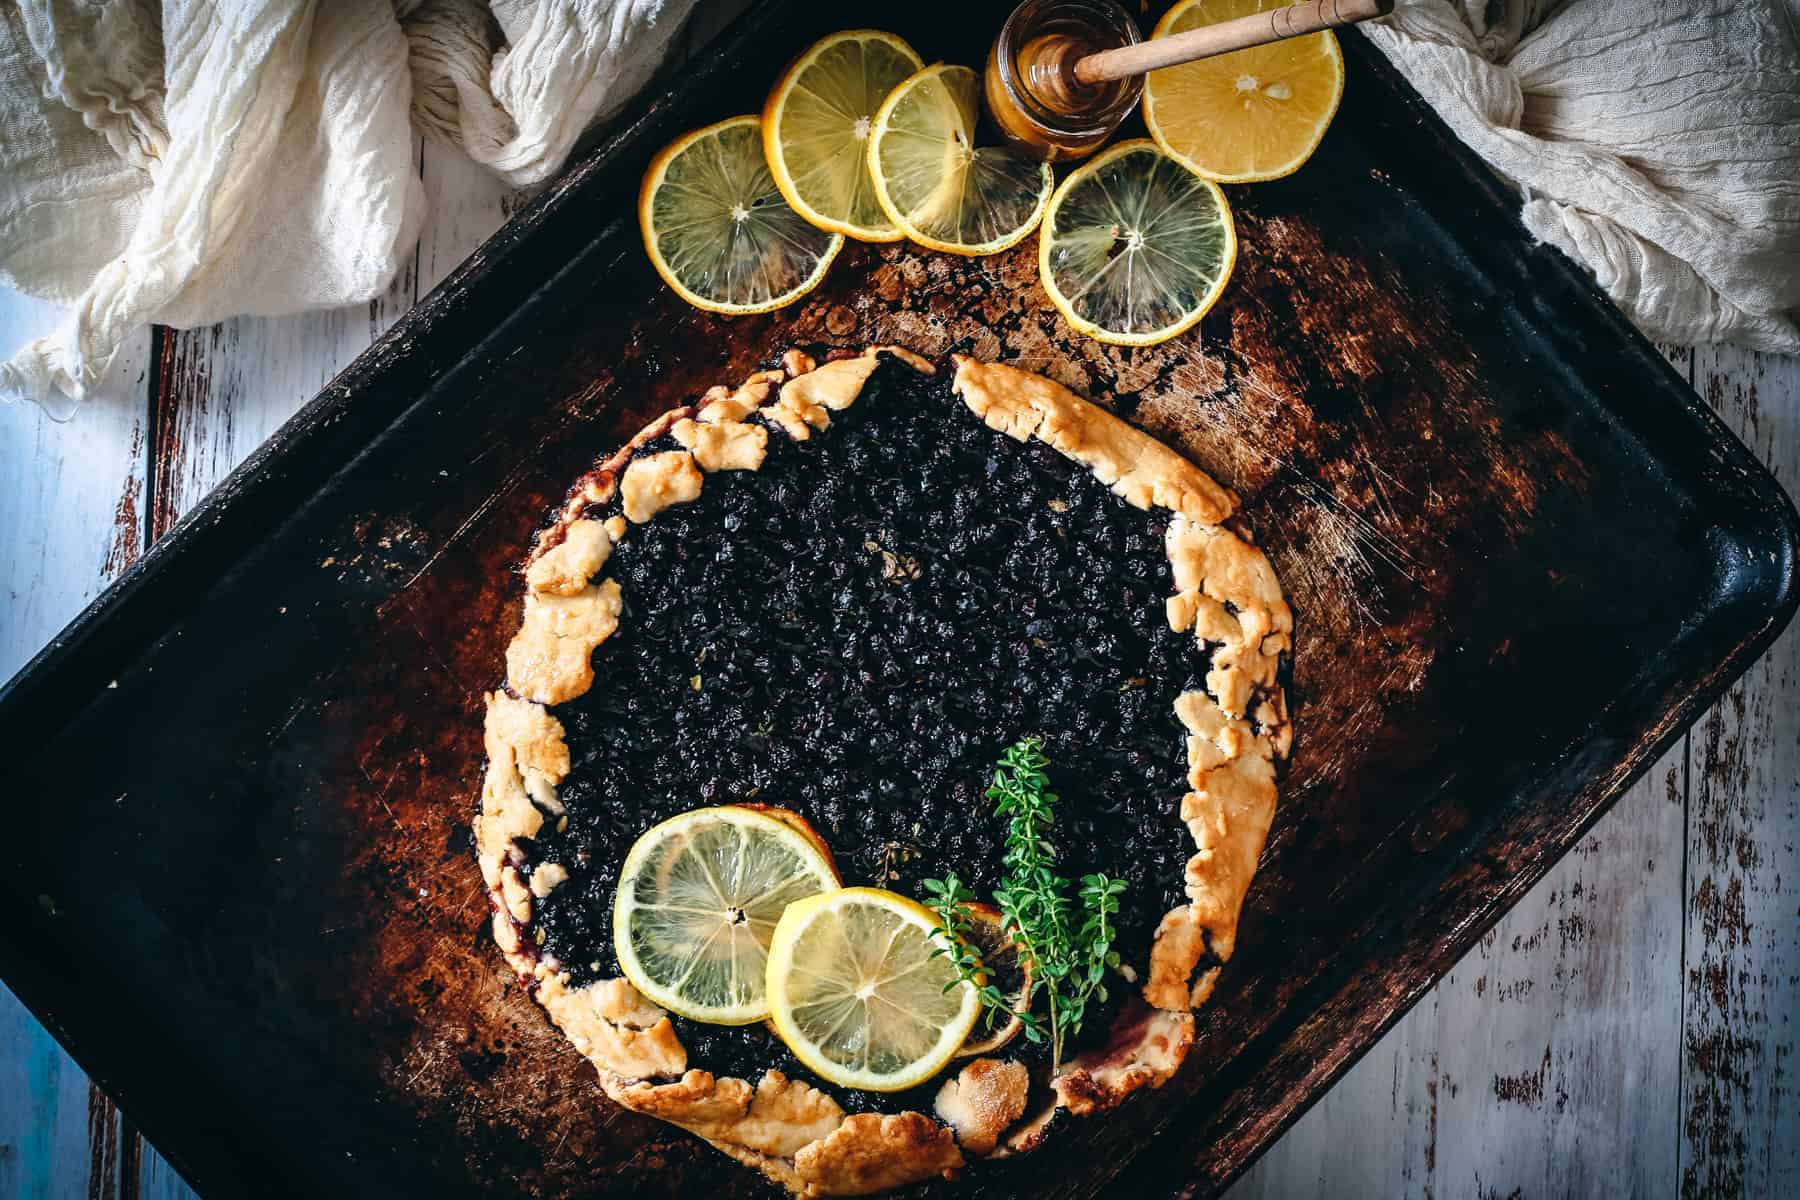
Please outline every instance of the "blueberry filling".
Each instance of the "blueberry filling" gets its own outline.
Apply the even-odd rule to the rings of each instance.
[[[1169,631],[1163,599],[1173,591],[1162,543],[1164,516],[1133,509],[1056,450],[991,432],[951,394],[947,378],[927,379],[892,361],[878,368],[856,403],[803,444],[773,430],[762,470],[709,475],[700,499],[628,530],[606,568],[625,598],[620,630],[594,654],[595,686],[555,712],[566,728],[573,767],[560,789],[568,823],[523,846],[530,862],[561,862],[571,877],[536,906],[535,930],[578,983],[617,973],[610,919],[623,854],[650,824],[701,805],[758,802],[795,809],[828,841],[845,880],[921,896],[920,880],[954,871],[984,898],[998,881],[1004,830],[983,793],[1001,750],[1027,733],[1043,736],[1061,799],[1056,836],[1067,876],[1102,870],[1129,881],[1118,923],[1126,958],[1143,971],[1156,921],[1178,902],[1191,842],[1176,813],[1186,776],[1183,732],[1171,709],[1178,691],[1201,687],[1208,662],[1190,636]],[[763,1028],[716,1028],[681,1022],[680,1035],[696,1067],[754,1078],[771,1066],[806,1075]],[[1079,1044],[1103,1041],[1115,1006],[1136,988],[1119,979],[1110,1005],[1091,1012]]]

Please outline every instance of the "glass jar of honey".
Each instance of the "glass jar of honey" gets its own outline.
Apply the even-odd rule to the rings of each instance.
[[[1073,63],[1087,54],[1134,44],[1141,40],[1137,25],[1128,12],[1111,0],[1025,0],[1005,22],[990,54],[985,75],[985,100],[999,130],[1008,141],[1043,161],[1066,161],[1084,157],[1098,149],[1136,107],[1142,95],[1142,76],[1091,84],[1076,81]]]

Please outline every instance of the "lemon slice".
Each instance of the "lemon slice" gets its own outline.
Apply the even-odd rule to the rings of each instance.
[[[625,857],[614,905],[615,948],[624,976],[643,994],[661,1006],[693,1020],[730,1025],[753,1023],[766,1016],[765,961],[777,921],[792,903],[839,886],[834,866],[816,835],[796,816],[736,807],[714,807],[691,811],[654,826],[640,837]]]
[[[1182,167],[1147,139],[1137,139],[1115,145],[1069,175],[1057,189],[1044,220],[1039,249],[1040,278],[1052,302],[1073,327],[1097,340],[1124,345],[1153,345],[1193,327],[1216,301],[1235,266],[1236,238],[1230,210],[1219,187]]]
[[[892,34],[871,30],[851,30],[830,35],[811,46],[787,69],[771,91],[763,111],[764,150],[773,179],[790,206],[816,227],[865,241],[898,241],[904,234],[882,212],[874,194],[866,152],[875,112],[892,89],[924,65],[910,45]]]
[[[1319,144],[1338,107],[1345,81],[1340,46],[1331,31],[1324,31],[1150,72],[1142,95],[1145,120],[1152,138],[1183,165],[1214,181],[1236,183],[1275,179],[1292,173],[1309,158]],[[1158,24],[1152,37],[1159,38],[1238,17],[1285,7],[1293,0],[1188,0],[1173,7]]]
[[[889,219],[916,243],[931,249],[965,255],[990,255],[1016,244],[1037,227],[1055,182],[1050,166],[1006,146],[976,147],[975,132],[981,111],[980,86],[976,73],[968,67],[936,64],[913,75],[894,89],[878,110],[868,148],[876,198]]]
[[[967,940],[979,956],[984,976],[998,987],[1014,1009],[1010,1019],[984,1015],[966,1041],[957,1051],[957,1057],[969,1057],[991,1053],[1011,1042],[1023,1029],[1020,1012],[1027,1011],[1032,983],[1032,973],[1022,959],[1017,946],[1005,934],[1002,913],[991,905],[972,903],[964,906],[969,922]]]
[[[940,955],[934,914],[914,901],[880,889],[858,887],[813,897],[789,906],[776,927],[768,958],[767,990],[770,1015],[780,1037],[809,1069],[837,1085],[884,1092],[903,1090],[928,1080],[954,1058],[973,1027],[981,1005],[974,988],[960,981],[949,957]]]
[[[657,154],[646,173],[639,197],[639,224],[652,264],[663,280],[689,303],[706,310],[729,314],[760,313],[789,304],[814,288],[841,247],[844,238],[809,225],[783,200],[764,159],[759,117],[746,114],[687,134]]]

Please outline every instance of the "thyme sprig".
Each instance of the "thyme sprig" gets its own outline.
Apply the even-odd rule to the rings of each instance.
[[[1027,736],[1004,752],[986,795],[1008,823],[1003,856],[1003,879],[992,895],[1002,915],[1002,933],[1014,945],[1031,981],[1024,997],[1010,1001],[984,973],[969,940],[973,896],[953,873],[945,880],[925,879],[928,901],[940,920],[941,954],[953,958],[960,981],[975,987],[992,1023],[997,1014],[1020,1015],[1028,1041],[1051,1043],[1052,1074],[1060,1071],[1064,1043],[1078,1033],[1090,1002],[1107,1000],[1106,973],[1119,967],[1120,957],[1114,946],[1115,919],[1126,883],[1101,873],[1083,875],[1074,900],[1070,880],[1057,872],[1059,852],[1050,838],[1058,797],[1050,790],[1046,759],[1040,738]],[[1044,996],[1047,1018],[1033,1013],[1039,992]]]
[[[932,955],[951,957],[958,971],[958,982],[967,982],[975,989],[983,1005],[983,1031],[992,1031],[1001,1021],[1019,1017],[1029,1041],[1042,1042],[1046,1035],[1043,1019],[1030,1012],[1020,998],[1009,998],[998,987],[973,945],[970,906],[976,902],[976,897],[953,872],[945,880],[929,879],[924,881],[928,896],[928,904],[939,918],[938,934],[947,947],[941,946]]]

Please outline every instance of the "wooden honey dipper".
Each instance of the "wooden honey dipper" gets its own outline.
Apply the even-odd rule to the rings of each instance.
[[[1395,0],[1310,0],[1127,46],[1093,52],[1073,36],[1046,34],[1022,56],[1030,62],[1029,87],[1042,101],[1059,110],[1076,111],[1084,104],[1082,89],[1175,65],[1363,21],[1391,13]]]

